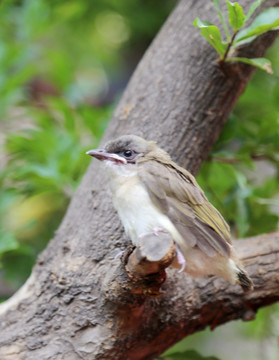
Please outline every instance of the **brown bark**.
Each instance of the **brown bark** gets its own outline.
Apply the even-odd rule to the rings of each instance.
[[[151,359],[183,337],[208,326],[214,327],[229,320],[239,318],[250,320],[258,308],[279,300],[278,257],[279,233],[236,242],[236,249],[245,261],[249,274],[255,283],[255,292],[244,295],[239,287],[233,287],[213,277],[208,279],[194,280],[173,270],[168,270],[168,277],[162,288],[164,292],[162,297],[155,299],[131,293],[129,277],[118,259],[113,259],[118,251],[127,247],[128,241],[124,239],[122,226],[112,206],[105,177],[97,161],[93,161],[69,207],[68,211],[59,229],[47,248],[40,256],[30,278],[18,294],[0,308],[1,318],[0,359],[7,359],[139,359]],[[253,71],[249,66],[229,64],[222,72],[217,64],[215,53],[191,24],[196,16],[218,22],[211,3],[203,0],[182,0],[168,20],[140,63],[116,110],[103,141],[121,134],[132,133],[158,140],[159,144],[172,155],[173,159],[196,174],[202,162],[208,155],[237,99],[244,89]],[[262,56],[275,38],[275,33],[269,33],[245,50],[253,57]],[[261,8],[278,5],[278,0],[267,0]],[[246,1],[246,9],[253,2]]]
[[[138,240],[137,247],[131,252],[128,247],[127,257],[123,257],[123,262],[128,276],[131,281],[131,285],[128,291],[133,293],[156,297],[162,295],[160,289],[166,278],[166,274],[165,269],[173,263],[176,256],[176,248],[171,236],[169,233],[157,232],[159,234],[147,233]]]

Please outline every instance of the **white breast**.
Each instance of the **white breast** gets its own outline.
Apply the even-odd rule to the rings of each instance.
[[[112,165],[111,169],[111,187],[114,206],[118,212],[120,218],[127,234],[131,239],[134,244],[136,244],[138,236],[146,232],[151,232],[156,227],[162,227],[171,233],[175,240],[180,241],[181,237],[172,223],[167,216],[162,213],[152,202],[147,191],[137,175],[136,168],[132,165],[130,169],[126,164],[126,166]]]

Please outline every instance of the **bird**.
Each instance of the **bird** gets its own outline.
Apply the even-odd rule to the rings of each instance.
[[[202,277],[212,275],[222,278],[232,284],[239,284],[245,292],[253,289],[253,283],[244,268],[232,244],[229,227],[221,214],[209,201],[193,175],[188,171],[172,161],[170,155],[158,146],[156,142],[147,140],[135,135],[123,135],[106,143],[105,148],[89,150],[87,154],[101,161],[105,166],[105,172],[108,173],[113,203],[127,234],[134,246],[137,246],[139,239],[146,234],[157,234],[161,231],[170,234],[175,243],[177,255],[173,265],[177,267],[194,277]]]

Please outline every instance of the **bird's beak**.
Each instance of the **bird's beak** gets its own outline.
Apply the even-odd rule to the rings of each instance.
[[[104,149],[94,149],[86,152],[86,154],[96,158],[97,159],[102,161],[107,160],[111,161],[117,164],[119,163],[126,164],[127,162],[125,158],[113,153],[106,152]]]

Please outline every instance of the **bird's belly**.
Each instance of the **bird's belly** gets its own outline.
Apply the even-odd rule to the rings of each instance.
[[[146,232],[151,232],[156,227],[161,227],[169,231],[175,240],[181,237],[168,217],[159,210],[152,202],[145,187],[138,181],[130,181],[129,187],[126,182],[123,186],[117,187],[117,191],[114,191],[113,196],[113,202],[115,207],[124,226],[126,232],[134,244],[136,244],[138,236]]]

